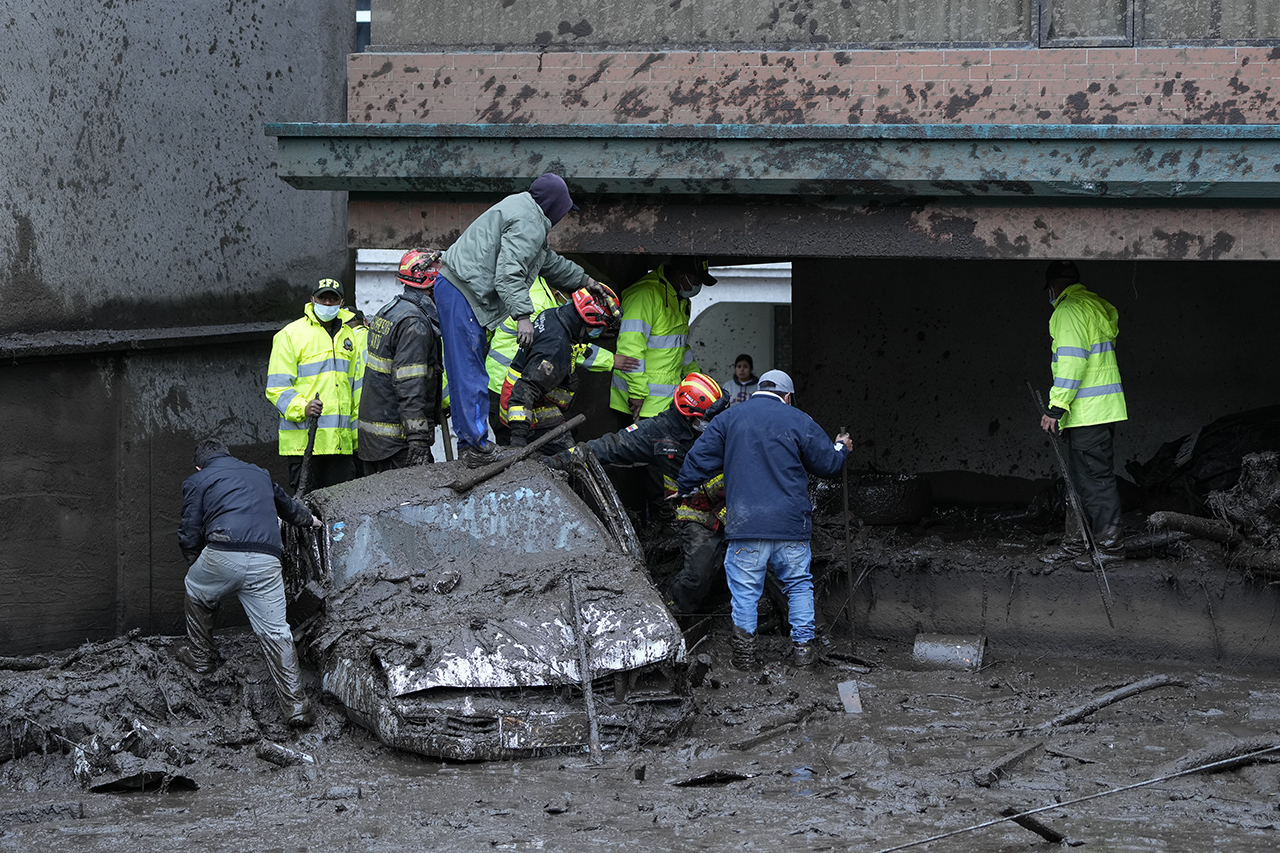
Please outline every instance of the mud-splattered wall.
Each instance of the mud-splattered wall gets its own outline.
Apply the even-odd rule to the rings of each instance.
[[[75,2],[19,4],[0,16],[0,208],[0,405],[8,440],[0,456],[0,586],[0,655],[63,647],[136,627],[169,632],[180,628],[183,564],[173,538],[193,441],[217,434],[250,460],[274,466],[275,413],[262,395],[270,333],[262,328],[297,317],[310,285],[317,277],[348,274],[345,193],[299,193],[274,175],[274,142],[263,135],[262,123],[283,118],[336,121],[345,117],[345,56],[355,42],[352,5],[344,0],[237,0],[219,5]]]
[[[1263,47],[1187,47],[1183,48],[1124,48],[948,50],[592,51],[561,53],[518,51],[403,54],[354,53],[348,61],[350,122],[521,123],[857,124],[862,123],[1233,124],[1277,122],[1280,87],[1280,50]]]
[[[855,439],[854,464],[901,471],[969,470],[992,474],[1036,477],[1049,475],[1054,463],[1023,381],[1031,379],[1044,394],[1050,382],[1048,321],[1050,309],[1042,289],[1044,262],[1016,261],[990,262],[869,260],[856,262],[798,261],[793,264],[793,308],[796,328],[806,330],[794,337],[796,383],[802,405],[830,430],[849,422]],[[1117,465],[1134,458],[1146,461],[1163,442],[1176,439],[1223,415],[1277,403],[1270,326],[1280,307],[1280,296],[1272,286],[1274,264],[1245,262],[1197,263],[1080,261],[1083,283],[1117,306],[1120,316],[1119,358],[1130,418],[1117,432]]]
[[[75,2],[19,5],[0,17],[0,144],[6,154],[0,161],[0,332],[174,325],[177,313],[185,325],[288,316],[306,281],[344,271],[345,194],[296,192],[274,178],[274,144],[261,130],[269,119],[340,120],[344,113],[343,60],[355,41],[351,3],[329,0],[301,4],[287,0],[240,0],[224,5]]]

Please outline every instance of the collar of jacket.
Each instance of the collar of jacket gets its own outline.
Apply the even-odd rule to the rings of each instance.
[[[1065,297],[1085,290],[1084,284],[1078,282],[1070,285],[1062,290],[1054,301],[1053,304],[1055,308],[1059,306]]]
[[[411,302],[424,312],[431,319],[438,322],[437,307],[431,294],[426,290],[406,286],[400,296]]]

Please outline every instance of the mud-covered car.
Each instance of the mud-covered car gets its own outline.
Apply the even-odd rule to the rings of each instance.
[[[584,469],[568,479],[535,462],[523,462],[461,494],[448,484],[471,473],[456,462],[382,473],[312,493],[305,499],[324,523],[323,533],[303,533],[287,547],[286,578],[300,651],[321,671],[324,691],[342,703],[348,715],[389,745],[431,756],[463,760],[514,758],[585,748],[590,724],[582,691],[576,630],[582,626],[603,747],[668,738],[686,724],[692,710],[685,675],[683,637],[648,576],[634,531],[603,472]],[[579,615],[570,606],[570,577],[577,594]]]

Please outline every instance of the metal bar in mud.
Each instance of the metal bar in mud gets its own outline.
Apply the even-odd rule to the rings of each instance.
[[[450,483],[450,487],[458,492],[464,492],[493,477],[520,461],[526,458],[553,439],[583,423],[587,417],[583,414],[578,414],[573,418],[553,428],[523,448],[518,449],[499,461],[481,470],[468,478]]]
[[[1168,675],[1157,675],[1130,684],[1103,695],[1089,702],[1067,711],[1048,721],[1037,726],[1037,731],[1078,721],[1114,703],[1152,689],[1165,686],[1175,686],[1188,687],[1187,683]]]
[[[643,550],[638,537],[622,502],[597,457],[587,444],[582,444],[579,449],[586,461],[587,467],[598,484],[600,493],[608,504],[601,509],[611,520],[611,526],[616,527],[615,534],[625,552],[643,558]]]
[[[843,500],[846,580],[848,587],[846,606],[848,612],[849,630],[850,654],[856,654],[856,634],[853,599],[854,591],[854,578],[852,562],[852,551],[849,509],[848,459],[842,468],[842,496]],[[840,426],[836,434],[841,435],[847,432],[847,426]]]
[[[589,745],[592,764],[599,765],[603,763],[602,750],[599,737],[598,719],[595,706],[590,664],[586,646],[585,626],[579,603],[574,576],[570,575],[569,581],[570,605],[574,615],[574,632],[579,658],[579,681],[585,699],[589,723]]]
[[[1060,803],[1054,803],[1020,812],[930,837],[875,851],[875,853],[893,853],[996,825],[1023,817],[1064,808],[1091,800],[1161,783],[1180,777],[1213,769],[1223,768],[1268,754],[1280,752],[1280,744],[1247,755],[1234,757],[1146,780],[1142,782],[1103,791]]]
[[[1050,443],[1053,448],[1064,482],[1064,489],[1089,553],[1107,619],[1111,628],[1115,628],[1111,610],[1111,592],[1092,532],[1086,520],[1079,496],[1069,475],[1065,459],[1058,443],[1059,434],[1050,436]],[[1048,412],[1043,401],[1028,380],[1026,385],[1041,416],[1046,416]]]

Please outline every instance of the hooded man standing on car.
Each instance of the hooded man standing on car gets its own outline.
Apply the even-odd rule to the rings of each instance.
[[[790,376],[779,370],[769,370],[759,378],[759,389],[747,400],[721,413],[711,422],[685,458],[677,482],[678,494],[688,495],[720,471],[724,472],[727,510],[725,570],[732,598],[732,664],[739,670],[758,669],[755,645],[758,604],[770,564],[789,601],[793,664],[803,667],[814,663],[815,617],[810,547],[812,506],[808,493],[808,473],[830,478],[841,472],[852,446],[848,433],[839,434],[833,444],[821,427],[804,413],[790,406],[794,389]]]
[[[547,172],[535,180],[528,191],[507,196],[476,219],[444,254],[435,287],[454,425],[462,460],[470,467],[484,466],[500,457],[496,443],[488,439],[489,379],[485,364],[489,333],[508,315],[516,321],[519,346],[531,346],[534,335],[529,289],[540,275],[555,289],[568,293],[584,288],[603,298],[605,292],[580,266],[560,256],[548,247],[548,231],[570,211],[577,208],[562,177]]]

